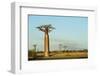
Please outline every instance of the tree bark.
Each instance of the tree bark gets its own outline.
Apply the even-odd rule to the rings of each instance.
[[[44,54],[47,58],[49,55],[49,34],[47,33],[45,33],[44,42]]]

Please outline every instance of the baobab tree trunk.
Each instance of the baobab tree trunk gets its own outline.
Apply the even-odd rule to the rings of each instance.
[[[49,34],[45,32],[44,41],[44,56],[48,57],[49,55]]]

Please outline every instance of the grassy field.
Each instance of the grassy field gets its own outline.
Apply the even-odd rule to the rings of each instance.
[[[61,59],[77,59],[84,58],[88,58],[88,51],[53,51],[49,53],[49,57],[45,57],[44,54],[44,52],[39,52],[29,51],[28,54],[28,60],[48,60]]]

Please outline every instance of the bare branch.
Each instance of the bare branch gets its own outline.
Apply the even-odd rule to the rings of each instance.
[[[45,32],[45,28],[44,30],[41,26],[39,27],[35,27],[41,31]]]

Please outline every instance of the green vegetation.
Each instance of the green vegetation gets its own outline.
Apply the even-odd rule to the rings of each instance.
[[[36,57],[36,52],[33,48],[32,50],[29,50],[28,53],[28,59],[35,59]]]

